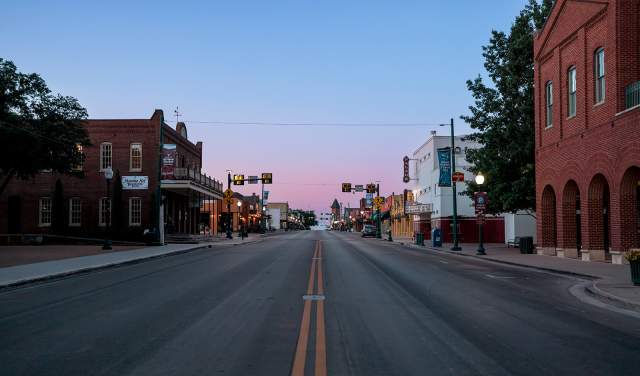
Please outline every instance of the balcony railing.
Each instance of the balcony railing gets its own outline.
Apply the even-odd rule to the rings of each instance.
[[[640,81],[631,84],[625,87],[625,109],[629,109],[636,106],[640,105]]]
[[[176,180],[189,180],[210,188],[221,193],[223,189],[223,184],[215,179],[203,174],[196,170],[188,168],[176,168],[174,173]]]

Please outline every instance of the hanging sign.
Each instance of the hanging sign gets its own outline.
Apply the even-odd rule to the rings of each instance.
[[[148,189],[148,176],[121,176],[122,190],[144,190]]]
[[[475,210],[476,214],[481,214],[485,213],[487,207],[488,201],[488,197],[486,192],[476,192],[474,195]]]
[[[162,170],[161,174],[163,179],[171,180],[175,179],[176,155],[176,144],[163,144],[162,151]]]
[[[437,150],[439,165],[439,170],[440,172],[438,185],[441,187],[450,187],[452,178],[451,173],[451,150],[448,146],[447,148],[442,148]]]
[[[406,155],[403,159],[403,181],[404,183],[408,183],[410,181],[409,168],[409,164],[410,158],[407,156]]]

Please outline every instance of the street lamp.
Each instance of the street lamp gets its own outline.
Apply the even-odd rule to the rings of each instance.
[[[110,182],[113,177],[113,171],[110,167],[104,170],[104,174],[106,182],[106,193],[107,205],[105,209],[106,210],[105,217],[106,226],[105,237],[102,249],[105,250],[112,250],[112,243],[109,238],[111,215],[111,207],[110,186]]]
[[[238,208],[238,225],[239,237],[241,237],[241,239],[244,239],[244,232],[242,227],[243,222],[244,222],[242,217],[241,214],[242,201],[238,200],[237,204]]]
[[[477,251],[477,255],[486,255],[485,250],[483,244],[483,231],[484,213],[478,213],[479,239],[479,243]],[[475,178],[475,181],[479,188],[484,184],[485,178],[480,172]]]
[[[232,224],[231,202],[231,198],[224,198],[227,202],[227,216],[226,220],[227,224],[226,233],[226,237],[227,239],[231,239],[233,238],[232,233],[232,228],[231,230]],[[231,177],[231,170],[227,170],[228,178],[228,184],[227,189],[230,193]]]
[[[452,218],[453,226],[453,247],[450,249],[453,251],[460,251],[461,249],[458,243],[457,214],[457,202],[456,183],[452,178],[451,184],[452,188],[453,206]],[[440,126],[445,126],[449,125],[451,130],[451,153],[450,151],[451,159],[451,176],[453,179],[453,174],[456,170],[455,165],[455,142],[454,125],[454,121],[452,117],[449,124],[440,124]]]

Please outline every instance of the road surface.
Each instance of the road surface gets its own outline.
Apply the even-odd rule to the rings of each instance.
[[[571,278],[452,255],[414,250],[375,239],[361,239],[355,234],[320,231],[291,232],[253,244],[208,249],[0,292],[0,375],[460,375],[637,375],[640,371],[640,320],[582,303],[567,291],[579,281]]]

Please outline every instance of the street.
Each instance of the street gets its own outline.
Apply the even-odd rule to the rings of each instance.
[[[289,232],[251,244],[198,250],[188,253],[0,292],[0,362],[2,375],[305,375],[622,375],[637,374],[640,364],[640,320],[578,302],[568,291],[577,279],[456,256],[416,250],[374,239],[361,239],[358,234],[323,231]]]

